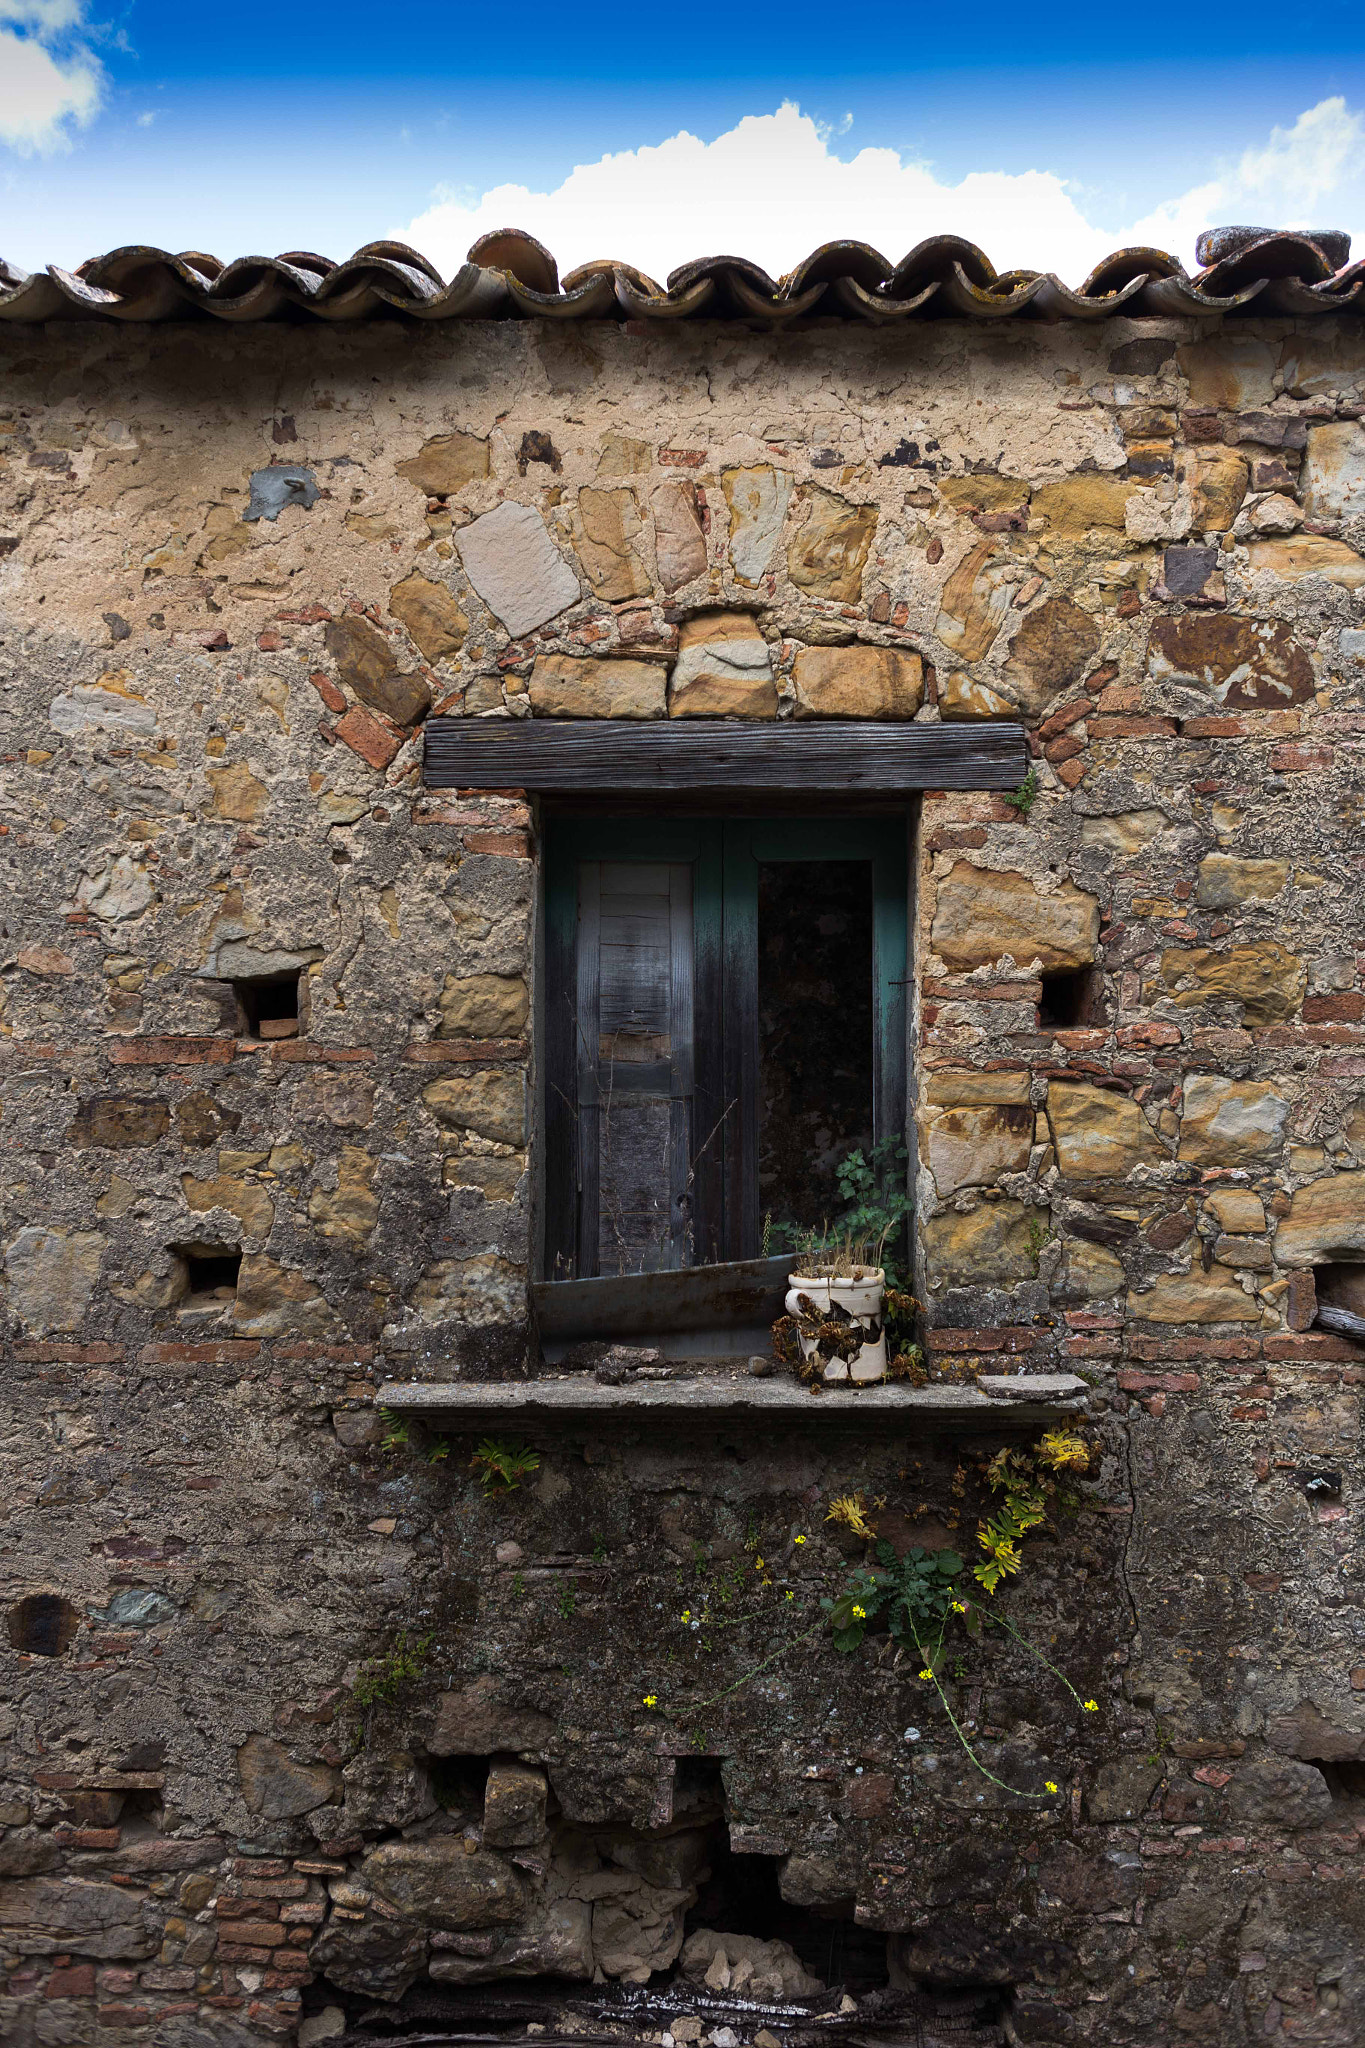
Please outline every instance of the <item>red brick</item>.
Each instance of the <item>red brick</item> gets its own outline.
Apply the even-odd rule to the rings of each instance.
[[[1119,675],[1119,669],[1117,663],[1109,662],[1100,665],[1084,679],[1084,689],[1093,695],[1097,695]]]
[[[55,1969],[49,1978],[45,1990],[45,1997],[50,1998],[92,1997],[95,1992],[95,1970],[93,1964],[86,1963]]]
[[[1121,1335],[1117,1332],[1106,1336],[1086,1337],[1070,1337],[1066,1339],[1063,1347],[1066,1356],[1076,1358],[1101,1358],[1120,1355],[1122,1347]]]
[[[1357,1667],[1350,1672],[1350,1685],[1353,1690],[1365,1692],[1365,1667]]]
[[[278,611],[274,616],[280,621],[293,623],[314,624],[329,621],[333,615],[327,607],[317,603],[312,603],[303,607]]]
[[[1260,1338],[1185,1338],[1177,1339],[1139,1335],[1129,1337],[1129,1353],[1136,1358],[1154,1362],[1179,1360],[1218,1361],[1259,1358],[1261,1353]]]
[[[139,1363],[145,1365],[181,1363],[213,1363],[250,1361],[261,1355],[261,1344],[256,1340],[234,1339],[209,1343],[169,1342],[155,1342],[146,1346],[139,1355]]]
[[[1335,749],[1327,744],[1304,741],[1286,743],[1274,748],[1269,757],[1271,772],[1328,772],[1334,767]]]
[[[338,716],[344,713],[347,707],[347,701],[343,693],[327,675],[321,672],[310,673],[309,680],[330,712]]]
[[[26,1363],[75,1365],[102,1365],[122,1362],[126,1354],[123,1347],[107,1343],[95,1343],[83,1345],[66,1343],[20,1342],[13,1345],[13,1355],[16,1361]]]
[[[1055,771],[1063,785],[1070,789],[1075,789],[1085,777],[1087,763],[1083,756],[1059,764]]]
[[[1123,1391],[1136,1393],[1153,1392],[1181,1392],[1198,1390],[1201,1384],[1199,1376],[1193,1373],[1150,1373],[1124,1367],[1118,1372],[1117,1383]]]
[[[365,1063],[374,1060],[376,1055],[373,1047],[340,1046],[310,1039],[295,1039],[276,1043],[271,1047],[270,1056],[274,1064],[318,1063],[345,1064]]]
[[[1315,1318],[1317,1308],[1315,1278],[1312,1268],[1293,1272],[1288,1275],[1288,1290],[1286,1298],[1286,1320],[1291,1331],[1300,1332],[1310,1329]]]
[[[1155,1046],[1169,1046],[1182,1042],[1179,1027],[1154,1021],[1121,1027],[1116,1034],[1117,1045],[1126,1049],[1137,1049]]]
[[[987,834],[984,826],[944,828],[930,833],[926,840],[926,850],[930,852],[980,849],[987,844]]]
[[[1184,736],[1202,738],[1225,738],[1245,736],[1249,730],[1246,718],[1231,716],[1224,717],[1200,716],[1182,720],[1180,729]]]
[[[1035,1348],[1039,1333],[1029,1326],[996,1326],[971,1329],[943,1328],[930,1329],[925,1335],[929,1352],[951,1353],[958,1352],[1002,1352],[1017,1353]]]
[[[1073,732],[1047,744],[1044,749],[1046,758],[1055,765],[1061,764],[1085,752],[1086,740]]]
[[[1093,708],[1084,697],[1067,703],[1051,714],[1038,728],[1039,736],[1046,742],[1089,715]]]
[[[376,771],[382,773],[392,763],[404,741],[391,728],[359,705],[351,707],[337,722],[334,735]]]
[[[707,451],[703,449],[688,449],[665,446],[659,449],[658,454],[659,463],[664,466],[679,466],[693,468],[701,467],[705,463]]]
[[[1089,722],[1090,736],[1095,739],[1164,736],[1175,736],[1177,729],[1174,719],[1152,716],[1092,716]]]
[[[122,1039],[109,1048],[110,1063],[117,1065],[215,1065],[231,1063],[236,1050],[236,1040],[228,1037],[200,1037],[151,1036]]]
[[[1264,1353],[1268,1359],[1279,1360],[1355,1362],[1360,1356],[1360,1347],[1349,1340],[1315,1331],[1269,1335],[1264,1339]]]
[[[530,853],[529,837],[525,832],[492,831],[466,831],[463,836],[464,848],[470,853],[528,858]]]
[[[272,629],[267,628],[258,635],[256,644],[259,650],[265,652],[273,652],[281,650],[288,644],[283,636]]]
[[[100,1851],[113,1851],[118,1849],[120,1841],[120,1831],[118,1827],[105,1828],[80,1828],[68,1830],[62,1829],[54,1830],[61,1838],[64,1846],[79,1850]]]
[[[427,1064],[447,1062],[460,1063],[516,1061],[525,1058],[527,1049],[525,1039],[437,1040],[411,1042],[404,1048],[404,1058],[415,1063]]]
[[[219,1963],[245,1963],[260,1966],[269,1966],[273,1959],[274,1949],[235,1942],[225,1942],[220,1939],[215,1954]],[[226,1923],[226,1926],[236,1931],[236,1923]],[[277,1929],[279,1933],[283,1936],[283,1929]]]
[[[1356,1022],[1365,1017],[1365,992],[1344,992],[1326,996],[1307,996],[1303,1003],[1303,1015],[1305,1023],[1318,1023],[1330,1021]]]
[[[1101,689],[1095,709],[1104,714],[1133,713],[1141,711],[1143,691],[1142,685],[1122,685],[1110,684]],[[1087,682],[1087,688],[1093,688],[1094,677]]]

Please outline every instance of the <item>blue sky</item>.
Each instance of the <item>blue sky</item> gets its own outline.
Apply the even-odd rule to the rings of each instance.
[[[592,255],[617,255],[659,274],[689,256],[729,249],[782,269],[836,233],[871,240],[893,258],[939,228],[971,235],[998,264],[1055,268],[1073,282],[1116,240],[1156,241],[1191,263],[1195,229],[1222,220],[1347,226],[1365,238],[1365,11],[1334,6],[1207,8],[1157,16],[1068,5],[881,6],[599,7],[323,6],[312,0],[238,0],[224,9],[142,0],[0,0],[0,254],[25,267],[65,264],[128,241],[237,254],[309,246],[335,258],[384,235],[416,240],[448,272],[483,228],[523,224],[549,242],[565,268]]]

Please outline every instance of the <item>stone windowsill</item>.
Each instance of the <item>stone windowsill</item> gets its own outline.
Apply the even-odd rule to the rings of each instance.
[[[855,1392],[834,1387],[815,1397],[793,1380],[706,1373],[605,1385],[586,1373],[491,1383],[386,1381],[378,1391],[378,1404],[400,1412],[440,1415],[452,1422],[507,1415],[527,1421],[596,1416],[791,1417],[818,1422],[864,1420],[881,1427],[892,1414],[926,1426],[945,1423],[975,1427],[1003,1425],[1015,1428],[1077,1413],[1089,1391],[1087,1382],[1073,1374],[982,1375],[970,1384],[941,1383],[918,1387],[878,1384]]]

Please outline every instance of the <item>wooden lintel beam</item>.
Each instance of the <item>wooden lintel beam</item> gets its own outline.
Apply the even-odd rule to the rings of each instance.
[[[892,793],[934,788],[1012,790],[1027,775],[1028,757],[1023,727],[1014,723],[930,724],[852,720],[760,722],[739,720],[689,721],[570,720],[434,717],[427,722],[424,777],[427,788],[521,788],[538,793],[576,795],[598,792],[758,791]]]

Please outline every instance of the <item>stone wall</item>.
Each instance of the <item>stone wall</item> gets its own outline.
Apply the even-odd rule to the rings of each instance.
[[[1358,2040],[1365,2006],[1358,1861],[1365,1824],[1365,1637],[1353,1521],[1363,1352],[1313,1327],[1317,1293],[1365,1309],[1365,1019],[1358,835],[1365,731],[1365,341],[1357,324],[1118,322],[756,334],[724,328],[9,329],[0,340],[0,599],[5,771],[0,1073],[6,1381],[0,1920],[7,2039],[209,2048],[354,2024],[369,1998],[506,1976],[631,1979],[674,1960],[707,1857],[768,1858],[792,1915],[887,1938],[893,1982],[986,1994],[1006,2039],[1039,2044]],[[839,1659],[818,1610],[863,1548],[825,1520],[831,1499],[861,1487],[893,1538],[972,1547],[992,1441],[702,1429],[664,1444],[620,1423],[556,1436],[519,1492],[486,1499],[459,1443],[381,1446],[380,1379],[525,1374],[535,1073],[528,1054],[538,819],[521,796],[423,793],[421,721],[430,710],[474,716],[1025,718],[1037,775],[1033,803],[928,794],[918,816],[915,958],[918,1256],[933,1371],[1074,1362],[1089,1378],[1093,1458],[1078,1510],[1035,1539],[1011,1611],[1095,1710],[1000,1638],[948,1687],[959,1717],[1021,1802],[969,1769],[930,1687],[882,1641]],[[251,1007],[298,977],[298,1023]]]

